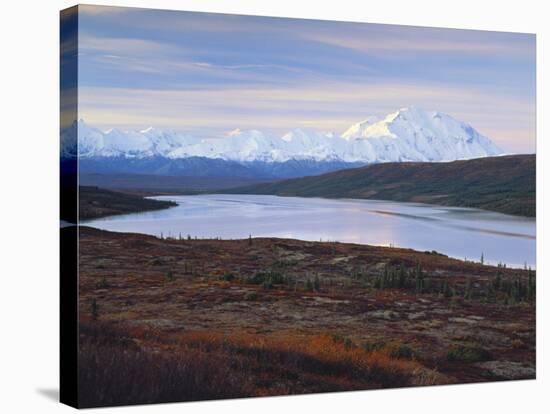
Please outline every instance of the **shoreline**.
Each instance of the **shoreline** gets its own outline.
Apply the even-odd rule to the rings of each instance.
[[[80,186],[78,195],[79,199],[79,222],[126,214],[143,212],[161,210],[177,206],[177,203],[170,201],[156,200],[148,197],[157,194],[153,192],[149,193],[138,191],[133,191],[129,190],[125,191],[104,189],[99,187]]]
[[[522,272],[530,269],[536,272],[536,265],[528,265],[527,270],[523,264],[510,264],[506,263],[500,267],[498,262],[487,260],[483,264],[478,261],[461,258],[443,253],[435,250],[420,250],[402,246],[394,246],[371,244],[366,244],[333,240],[306,240],[293,238],[260,236],[256,237],[229,238],[213,237],[209,238],[190,235],[175,236],[168,234],[162,237],[145,233],[129,231],[116,231],[103,229],[88,225],[89,222],[79,223],[78,230],[103,232],[120,236],[127,236],[131,237],[136,236],[150,237],[157,240],[172,242],[190,241],[199,242],[242,243],[252,240],[271,241],[272,243],[283,242],[291,242],[309,244],[329,245],[348,246],[354,248],[380,249],[389,251],[405,253],[415,255],[438,256],[467,266],[471,265],[482,266],[486,268],[506,269],[512,271],[518,271]]]
[[[79,221],[80,225],[98,228],[90,224],[97,220],[102,220],[126,214],[138,214],[161,210],[177,206],[178,202],[174,200],[164,200],[159,198],[168,198],[176,196],[191,196],[187,194],[172,194],[146,193],[142,192],[136,193],[121,192],[101,189],[101,191],[120,196],[125,198],[131,196],[130,201],[138,200],[142,202],[146,200],[152,204],[145,206],[141,205],[137,208],[127,209],[112,214],[114,206],[108,206],[109,212]],[[423,206],[431,208],[438,207],[445,209],[470,210],[485,213],[498,214],[516,219],[519,217],[475,208],[442,206],[425,203],[413,202],[403,202],[391,200],[379,200],[348,198],[332,198],[311,196],[302,198],[313,199],[355,202],[385,202],[401,204],[408,204],[412,206]],[[362,243],[351,241],[345,241],[337,239],[328,239],[322,243],[333,242],[345,244],[349,243],[365,246],[376,246],[392,248],[409,249],[421,253],[427,250],[398,245],[391,243],[380,244],[369,242]],[[445,252],[440,252],[463,263],[472,262],[478,262],[477,258],[472,255],[464,255],[459,252],[454,254]],[[493,260],[489,258],[485,264],[495,266],[503,262],[510,268],[521,269],[525,267],[524,261],[510,264],[505,259]],[[209,237],[192,232],[191,237],[201,237],[201,240],[212,240],[218,236]],[[114,231],[118,233],[141,234],[152,234],[139,231],[126,230]],[[523,234],[519,235],[514,234],[510,235],[534,240],[537,237]],[[178,233],[173,234],[165,231],[164,236],[170,238],[178,238]],[[319,239],[303,239],[299,238],[293,239],[288,239],[313,242],[319,242]],[[480,229],[479,231],[498,234],[500,233],[491,229]],[[245,240],[246,234],[241,237],[227,238],[233,240]],[[228,193],[210,193],[200,195],[218,195],[224,196]],[[529,261],[529,267],[536,269],[536,262]],[[521,217],[527,221],[533,222],[536,218]],[[438,248],[429,248],[428,251],[438,251]],[[289,196],[268,195],[276,197],[295,197]],[[255,196],[250,194],[243,194]]]
[[[146,198],[156,200],[156,197],[187,196],[216,195],[233,195],[252,196],[256,195],[271,196],[289,198],[294,198],[315,199],[337,201],[347,201],[358,202],[362,201],[381,202],[390,202],[420,206],[433,207],[439,207],[448,209],[465,210],[470,210],[488,213],[493,213],[514,218],[520,218],[529,221],[536,221],[536,216],[529,216],[505,213],[500,211],[467,206],[451,205],[432,203],[421,201],[403,201],[392,199],[370,198],[335,197],[311,195],[312,196],[304,195],[278,194],[267,193],[263,194],[257,193],[243,193],[225,192],[221,190],[219,191],[189,192],[153,192],[154,194],[143,196]]]

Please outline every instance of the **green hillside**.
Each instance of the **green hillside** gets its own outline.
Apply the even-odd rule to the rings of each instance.
[[[449,206],[457,206],[478,208],[510,214],[534,217],[536,213],[536,155],[512,155],[442,163],[409,162],[376,164],[363,167],[338,171],[321,175],[241,187],[223,191],[227,193],[254,194],[269,194],[285,196],[374,199],[430,203]]]

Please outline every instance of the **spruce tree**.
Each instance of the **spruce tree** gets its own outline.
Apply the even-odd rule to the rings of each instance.
[[[465,289],[464,296],[465,299],[471,299],[472,297],[472,283],[471,279],[468,279]]]
[[[92,300],[91,307],[91,316],[94,321],[98,320],[99,316],[99,307],[95,298]]]
[[[528,273],[527,296],[527,297],[529,301],[533,301],[536,297],[536,289],[535,278],[533,272],[529,266]]]
[[[399,287],[402,288],[407,287],[405,286],[406,278],[406,273],[405,268],[403,263],[401,263],[399,270]]]
[[[453,293],[449,285],[447,280],[445,279],[443,283],[442,292],[445,298],[446,296],[447,298],[453,296]]]
[[[315,291],[319,291],[320,289],[320,280],[318,275],[316,273],[313,284],[313,288]]]
[[[497,273],[497,275],[493,283],[494,283],[494,287],[496,291],[500,290],[502,286],[502,274],[500,270]]]

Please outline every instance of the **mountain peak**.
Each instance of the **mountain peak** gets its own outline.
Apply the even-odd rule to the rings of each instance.
[[[414,106],[406,106],[408,107],[403,107],[396,111],[387,115],[383,120],[387,122],[391,122],[395,120],[400,119],[411,121],[427,118],[431,117],[434,112],[432,111],[427,111],[421,108]]]
[[[371,116],[361,121],[356,123],[350,126],[341,136],[343,138],[347,140],[353,139],[359,135],[365,129],[377,121],[378,120],[375,116]]]
[[[226,136],[230,137],[233,136],[240,135],[242,132],[242,130],[238,128],[236,128],[226,133]]]
[[[402,107],[396,112],[403,113],[421,113],[425,114],[430,112],[428,111],[427,111],[422,108],[412,105],[408,106]]]
[[[225,134],[225,138],[216,137],[195,138],[184,134],[150,127],[140,131],[122,131],[114,129],[104,132],[85,123],[82,119],[78,121],[78,155],[84,157],[110,157],[133,158],[162,157],[173,159],[200,157],[245,162],[283,162],[291,160],[308,160],[319,162],[338,160],[347,163],[372,163],[398,161],[446,161],[500,155],[502,151],[470,125],[441,112],[429,111],[413,106],[408,106],[391,113],[382,118],[369,117],[351,126],[341,135],[330,135],[310,128],[296,128],[281,136],[276,136],[253,129],[247,130],[235,129]],[[65,140],[73,153],[76,149],[76,141]]]
[[[389,114],[381,120],[370,124],[354,125],[343,135],[346,139],[357,142],[356,147],[357,157],[365,150],[378,155],[378,161],[446,161],[498,155],[503,152],[488,139],[478,132],[470,125],[457,120],[449,115],[434,111],[428,111],[415,107],[409,106]]]

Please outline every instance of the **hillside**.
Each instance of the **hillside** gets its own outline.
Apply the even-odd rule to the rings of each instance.
[[[162,239],[140,234],[111,233],[83,226],[79,228],[79,365],[82,371],[78,383],[81,406],[89,406],[342,391],[535,378],[535,322],[536,273],[526,270],[500,268],[452,259],[437,253],[343,243],[311,242],[290,239],[256,238],[241,240]],[[63,231],[75,232],[74,226]]]
[[[134,194],[117,191],[106,190],[97,187],[85,186],[79,186],[79,216],[80,220],[92,219],[119,214],[124,214],[168,208],[177,205],[174,202],[149,199],[140,194]]]
[[[158,193],[162,193],[193,194],[216,189],[240,187],[267,181],[265,179],[225,176],[217,177],[177,176],[146,174],[110,174],[86,173],[80,172],[79,177],[79,184],[82,186],[93,186],[107,189],[140,191]]]
[[[450,206],[479,208],[509,214],[534,217],[536,213],[536,155],[512,155],[442,163],[407,162],[374,164],[365,167],[343,170],[317,176],[300,178],[243,187],[222,191],[228,193],[253,194],[269,194],[286,196],[374,199],[429,203]]]

